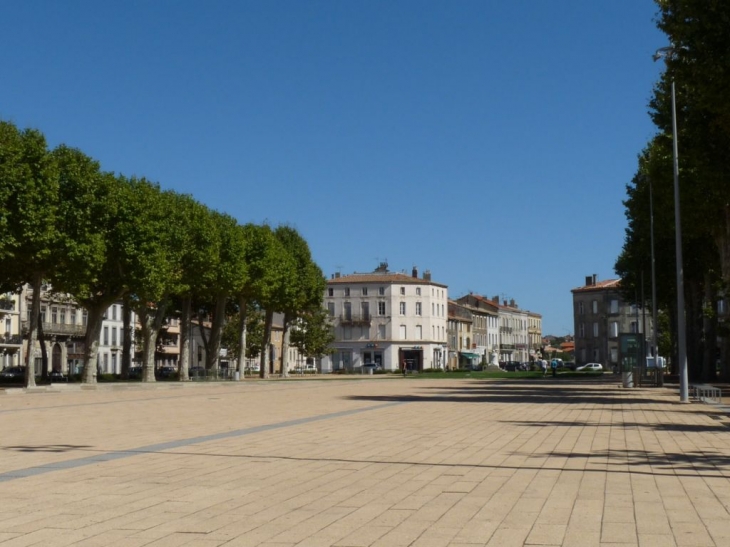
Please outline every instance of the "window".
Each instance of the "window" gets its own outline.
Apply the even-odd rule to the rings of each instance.
[[[112,320],[117,320],[117,307],[116,305],[112,305]]]
[[[386,303],[383,301],[379,301],[378,304],[378,315],[381,316],[385,316],[386,314]]]
[[[422,327],[421,325],[417,325],[416,328],[416,339],[421,340],[422,338]]]
[[[369,303],[367,302],[362,302],[361,305],[361,309],[362,319],[366,320],[370,318],[369,307]]]
[[[88,312],[85,310],[84,309],[82,316],[82,324],[83,326],[87,326],[88,322]]]
[[[415,312],[417,316],[421,316],[422,314],[422,306],[421,302],[418,302],[416,303]]]
[[[117,344],[117,329],[116,327],[112,327],[111,332],[112,338],[111,336],[112,346],[116,346]]]
[[[43,306],[41,308],[41,322],[45,323],[46,321],[46,308],[47,307]]]
[[[52,307],[51,314],[51,321],[54,325],[55,324],[58,322],[58,308],[56,307]]]
[[[609,326],[609,337],[614,338],[618,337],[618,322],[614,321],[612,321]]]
[[[598,312],[598,302],[597,300],[593,300],[592,303],[592,312],[593,314],[597,314]]]
[[[579,314],[582,315],[584,314],[584,304],[582,301],[578,303],[578,306]]]
[[[400,287],[400,293],[401,295],[405,295],[405,287]]]
[[[60,323],[62,324],[66,324],[66,310],[65,308],[61,308],[60,311]]]
[[[616,348],[611,348],[610,351],[610,359],[611,363],[617,363],[618,361],[618,349]]]
[[[328,302],[327,305],[328,313],[330,317],[334,317],[335,315],[335,303],[333,302]]]
[[[416,295],[419,296],[421,295],[421,289],[422,288],[418,287],[416,289]]]
[[[105,372],[109,372],[109,354],[105,353],[103,356],[103,363],[104,361],[103,369]]]
[[[103,344],[105,345],[109,345],[109,328],[108,326],[104,326],[103,331]]]
[[[636,321],[632,321],[630,324],[630,332],[633,333],[638,333],[638,324]]]
[[[349,302],[345,302],[344,305],[344,318],[349,321],[352,320],[352,314],[351,303]]]
[[[598,337],[599,329],[599,324],[596,322],[594,322],[593,325],[593,337],[596,338]]]
[[[333,295],[334,297],[334,290],[331,286],[329,289],[328,287],[328,296],[332,297]]]
[[[578,333],[579,331],[579,336],[580,338],[584,338],[585,336],[585,324],[583,323],[582,322],[579,326]]]
[[[345,296],[349,297],[350,295],[350,288],[348,287],[347,286],[344,290]]]
[[[619,311],[618,300],[613,298],[610,302],[610,313],[613,314],[617,314]]]
[[[343,338],[346,340],[351,340],[352,338],[352,331],[351,327],[344,327]]]
[[[379,325],[378,328],[378,335],[379,339],[385,339],[386,335],[386,330],[385,325]]]
[[[407,339],[407,334],[406,325],[400,325],[400,339],[405,340]]]
[[[363,296],[367,296],[368,294],[368,288],[366,287],[362,287],[361,291]]]
[[[400,302],[399,306],[400,314],[401,315],[406,315],[406,303],[404,302]]]
[[[111,361],[112,370],[111,371],[112,373],[116,373],[117,371],[117,356],[116,354],[112,354]]]
[[[76,319],[77,313],[76,309],[71,309],[70,312],[70,323],[73,325],[77,324],[76,323]]]
[[[381,296],[385,295],[385,287],[379,287],[378,292]]]
[[[600,362],[600,350],[598,349],[594,349],[593,352],[593,361],[596,362]]]

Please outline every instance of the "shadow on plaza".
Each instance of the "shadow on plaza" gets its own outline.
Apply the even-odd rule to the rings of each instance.
[[[5,450],[20,452],[36,452],[59,453],[67,452],[77,450],[81,450],[93,448],[91,445],[78,445],[57,444],[53,445],[37,445],[33,446],[29,445],[9,446],[1,447]]]
[[[726,433],[730,431],[730,422],[720,422],[708,424],[672,423],[644,422],[629,422],[621,421],[609,422],[587,421],[578,420],[568,421],[553,421],[542,420],[538,421],[502,421],[498,422],[529,427],[574,427],[578,428],[589,427],[622,429],[627,430],[635,429],[637,430],[642,429],[656,431],[672,432],[715,433]]]
[[[715,452],[692,451],[688,452],[655,452],[644,450],[616,450],[612,449],[586,452],[567,451],[563,452],[555,451],[543,454],[531,453],[530,457],[553,457],[570,459],[586,459],[588,465],[605,465],[607,472],[617,472],[628,466],[627,473],[652,475],[663,474],[675,474],[679,476],[728,477],[728,469],[730,469],[730,454]],[[645,470],[645,466],[650,466],[652,471]]]
[[[441,386],[417,386],[422,392],[417,394],[387,395],[356,395],[345,397],[349,400],[364,400],[382,402],[442,402],[519,404],[524,403],[621,405],[647,403],[658,403],[657,399],[644,396],[640,390],[635,392],[618,387],[605,387],[616,382],[577,381],[553,381],[547,378],[534,381],[490,381],[471,383],[467,385],[447,387]]]

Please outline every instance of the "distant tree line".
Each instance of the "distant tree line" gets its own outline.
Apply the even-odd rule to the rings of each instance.
[[[688,371],[690,379],[715,380],[716,361],[721,360],[721,377],[730,380],[728,336],[728,324],[718,312],[718,302],[727,298],[730,278],[730,2],[689,0],[656,0],[659,8],[657,26],[668,36],[670,49],[664,51],[665,69],[655,87],[649,104],[651,117],[658,130],[639,156],[637,171],[627,188],[626,211],[628,222],[625,243],[615,266],[628,299],[651,308],[651,225],[650,208],[653,204],[653,225],[657,299],[660,328],[664,325],[672,335],[664,343],[676,367],[677,340],[676,275],[671,86],[674,81],[678,133],[680,202],[686,311]]]
[[[189,196],[163,189],[149,180],[102,171],[98,162],[77,149],[62,145],[49,151],[43,134],[35,129],[21,130],[8,121],[0,121],[0,292],[18,291],[25,284],[32,286],[27,355],[37,339],[43,283],[50,283],[54,292],[67,293],[88,312],[82,382],[96,383],[97,352],[103,315],[112,302],[123,301],[125,310],[134,310],[139,319],[144,381],[154,381],[154,356],[158,333],[166,317],[180,317],[180,379],[188,380],[191,322],[211,322],[204,339],[208,369],[216,366],[222,338],[225,331],[241,367],[245,356],[261,356],[260,376],[266,377],[273,313],[284,315],[284,341],[293,328],[292,341],[306,357],[324,354],[332,337],[322,304],[325,282],[322,271],[312,259],[308,244],[292,226],[240,225],[233,217],[210,209]],[[129,336],[125,336],[122,373],[129,374]],[[35,385],[33,366],[26,366],[26,386]],[[287,374],[287,346],[282,353],[282,374]],[[248,327],[253,324],[256,336],[247,338]],[[131,314],[124,313],[127,333]],[[260,316],[262,328],[254,326]]]

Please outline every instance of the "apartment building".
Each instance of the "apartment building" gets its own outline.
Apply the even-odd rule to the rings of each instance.
[[[596,274],[585,277],[585,285],[572,289],[575,333],[575,358],[577,366],[591,362],[601,363],[609,370],[620,365],[622,354],[627,354],[628,348],[624,347],[622,352],[622,343],[636,344],[651,338],[651,314],[644,314],[639,307],[624,300],[620,290],[620,279],[611,279],[598,282]],[[644,347],[643,353],[649,351]]]
[[[474,323],[474,336],[471,351],[479,356],[479,363],[488,363],[493,362],[493,354],[498,352],[499,346],[499,327],[498,306],[491,300],[483,296],[472,294],[468,294],[457,299],[456,302],[467,309],[472,315]]]
[[[448,343],[448,358],[447,365],[450,370],[468,367],[478,363],[482,357],[472,351],[472,325],[473,323],[472,314],[466,307],[459,304],[455,301],[449,300],[448,305],[447,335]]]
[[[22,364],[22,337],[20,333],[20,300],[17,294],[8,293],[0,296],[0,324],[2,328],[0,331],[0,369],[13,366],[18,366]]]
[[[448,355],[447,335],[448,289],[446,285],[432,281],[430,272],[426,270],[420,278],[415,267],[411,274],[390,272],[384,262],[374,272],[345,275],[335,274],[328,280],[323,302],[334,323],[335,341],[333,345],[334,353],[322,359],[322,371],[356,370],[366,363],[373,363],[393,372],[404,366],[413,370],[446,367]]]

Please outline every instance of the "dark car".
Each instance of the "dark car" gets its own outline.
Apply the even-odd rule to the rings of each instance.
[[[50,382],[67,382],[68,378],[59,370],[52,370],[49,374],[49,378]]]
[[[174,377],[177,373],[177,367],[168,365],[160,367],[157,371],[157,376],[161,379],[168,379]]]
[[[131,379],[142,379],[143,367],[139,366],[131,366],[129,369],[128,374],[128,378]]]
[[[0,381],[13,382],[19,382],[24,380],[25,376],[25,367],[17,366],[7,367],[0,372]]]
[[[193,379],[202,378],[202,379],[206,378],[206,371],[205,367],[201,366],[193,366],[195,367],[190,367],[189,371],[189,378]]]

